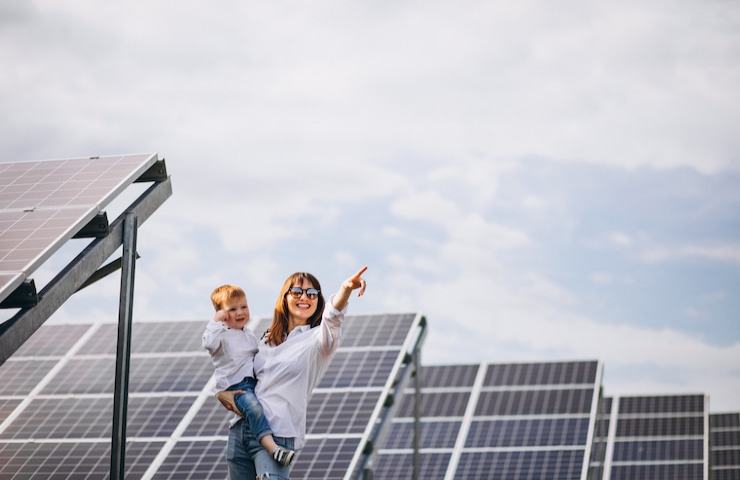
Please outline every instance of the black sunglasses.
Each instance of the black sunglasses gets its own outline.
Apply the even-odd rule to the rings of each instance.
[[[311,287],[306,289],[299,287],[292,287],[287,291],[292,297],[297,298],[301,298],[304,292],[309,299],[316,299],[319,294],[319,290],[315,288]]]

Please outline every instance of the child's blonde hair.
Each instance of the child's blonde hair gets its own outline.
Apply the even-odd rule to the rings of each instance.
[[[223,284],[214,289],[211,295],[211,301],[216,311],[221,310],[226,302],[229,300],[245,298],[247,297],[243,289],[233,284]]]

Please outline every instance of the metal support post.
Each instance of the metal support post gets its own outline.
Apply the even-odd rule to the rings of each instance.
[[[128,212],[125,217],[123,228],[123,239],[122,268],[119,307],[119,317],[114,398],[112,440],[111,451],[111,467],[110,476],[111,480],[124,480],[125,464],[126,431],[128,388],[130,365],[130,351],[133,301],[134,287],[138,218],[134,213]]]
[[[420,477],[420,458],[421,430],[420,420],[421,414],[421,395],[420,388],[421,378],[420,380],[421,372],[420,360],[421,350],[417,347],[414,352],[413,358],[414,370],[414,425],[413,448],[413,461],[412,480],[418,480]]]

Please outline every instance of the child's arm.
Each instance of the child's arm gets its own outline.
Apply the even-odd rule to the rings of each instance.
[[[213,319],[208,323],[202,337],[202,347],[208,351],[212,355],[221,347],[221,339],[222,333],[226,331],[227,329],[222,320],[223,318],[223,311],[217,311]]]

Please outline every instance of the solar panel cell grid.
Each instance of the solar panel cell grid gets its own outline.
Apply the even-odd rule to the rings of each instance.
[[[704,418],[699,416],[697,417],[637,418],[620,419],[617,423],[616,434],[617,437],[644,437],[690,435],[703,435],[704,429]]]
[[[57,360],[39,360],[17,361],[8,360],[4,364],[0,365],[0,395],[24,395],[30,393],[53,367]]]
[[[21,400],[11,399],[0,399],[0,423],[2,423],[15,409],[21,402]]]
[[[194,357],[181,357],[149,358],[132,358],[131,365],[130,392],[192,392],[201,390],[212,374],[212,368],[208,359],[200,356]],[[111,393],[113,389],[113,380],[115,367],[114,358],[72,358],[41,393],[48,394],[75,393]]]
[[[465,412],[468,402],[470,396],[470,392],[441,392],[439,393],[422,393],[421,398],[421,416],[426,417],[453,416],[463,416]],[[397,414],[398,417],[413,417],[413,395],[406,394],[402,398]]]
[[[459,431],[461,424],[459,421],[429,422],[424,421],[420,423],[420,432],[421,448],[450,448],[454,447]],[[413,447],[414,422],[393,422],[390,431],[379,448],[386,449],[408,449]]]
[[[593,394],[593,389],[579,389],[577,390],[540,390],[518,391],[487,391],[481,392],[475,411],[475,416],[488,415],[512,415],[545,414],[590,413]]]
[[[200,408],[186,429],[184,435],[189,437],[194,436],[209,436],[226,435],[229,421],[232,417],[231,413],[225,410],[223,406],[214,398],[208,398]]]
[[[735,431],[715,431],[711,432],[711,443],[713,448],[719,447],[723,447],[736,446],[740,449],[740,429]]]
[[[117,157],[106,157],[99,159],[83,159],[55,160],[39,162],[24,162],[0,164],[0,196],[0,209],[23,208],[30,200],[33,207],[62,207],[72,204],[93,204],[104,199],[104,196],[135,172],[140,171],[147,165],[154,162],[146,162],[152,156],[148,154]]]
[[[107,438],[111,436],[112,398],[57,398],[53,399],[35,399],[9,426],[0,436],[4,439],[57,439],[80,438]],[[170,436],[193,402],[195,397],[151,397],[147,398],[133,397],[129,401],[127,431],[128,437],[157,437]]]
[[[205,358],[206,353],[201,346],[201,336],[207,321],[162,322],[139,322],[133,324],[132,330],[131,353],[139,353],[202,352]],[[85,354],[115,354],[118,328],[117,324],[104,324],[85,345]]]
[[[740,468],[738,469],[720,469],[712,471],[712,480],[738,480],[740,477]]]
[[[343,325],[341,347],[378,346],[402,346],[411,325],[416,317],[413,313],[404,315],[364,315],[347,317]]]
[[[174,447],[155,474],[153,478],[157,480],[178,480],[182,479],[205,480],[222,480],[228,477],[227,466],[225,459],[227,441],[179,441]]]
[[[0,478],[10,480],[38,480],[107,479],[110,468],[110,443],[0,443]],[[141,478],[163,444],[158,442],[128,442],[126,448],[126,469],[125,474],[127,478]]]
[[[332,433],[337,434],[349,434],[353,433],[360,434],[364,432],[373,411],[382,393],[378,392],[350,392],[316,393],[310,398],[307,413],[307,433],[314,434]]]
[[[703,460],[703,440],[698,440],[669,440],[633,441],[625,442],[621,441],[615,442],[613,456],[613,461],[617,462],[622,461],[627,461],[636,462],[643,461],[682,460]]]
[[[660,464],[656,465],[616,465],[612,467],[610,480],[637,480],[641,479],[660,480],[701,480],[703,477],[703,468],[702,464],[673,464],[663,465]]]
[[[313,479],[317,478],[342,480],[350,465],[353,456],[360,442],[357,438],[325,438],[323,439],[310,439],[299,453],[291,470],[291,478],[300,479]]]
[[[722,414],[714,414],[710,415],[710,426],[713,428],[723,428],[736,427],[740,428],[740,413],[724,413]]]
[[[704,413],[704,395],[685,395],[683,396],[652,396],[630,397],[621,397],[619,405],[619,415],[637,413],[641,414],[656,413],[687,412]]]
[[[390,454],[378,456],[375,471],[376,478],[383,479],[403,479],[412,478],[413,458],[411,454]],[[420,478],[432,480],[440,480],[444,478],[451,456],[449,453],[420,454]]]
[[[322,388],[363,387],[380,387],[384,386],[399,355],[399,351],[356,351],[348,352],[338,351],[329,365],[325,374],[317,387]]]
[[[484,386],[542,385],[590,384],[594,382],[597,368],[597,362],[559,362],[557,363],[532,363],[510,364],[493,364],[488,366]]]
[[[712,452],[712,465],[716,467],[729,466],[740,466],[740,450],[736,449],[730,450],[716,450]]]
[[[462,452],[456,473],[457,477],[468,479],[498,478],[510,480],[536,480],[545,478],[549,480],[578,480],[581,476],[583,457],[583,451],[545,451],[537,452],[516,451],[512,452]]]
[[[590,419],[559,418],[555,419],[500,420],[490,421],[472,421],[466,442],[466,447],[498,447],[582,445],[586,443]]]
[[[78,325],[45,325],[40,328],[18,349],[14,355],[15,358],[22,356],[61,356],[67,353],[70,349],[91,326],[90,324],[82,324]]]
[[[74,223],[81,220],[89,209],[86,208],[73,208],[65,210],[39,210],[27,212],[21,211],[0,211],[0,223],[10,226],[0,231],[0,271],[9,272],[17,272],[28,270],[35,259],[54,244]]]
[[[422,366],[421,383],[422,388],[433,387],[472,387],[474,383],[479,367],[478,365],[452,365],[448,366]]]

